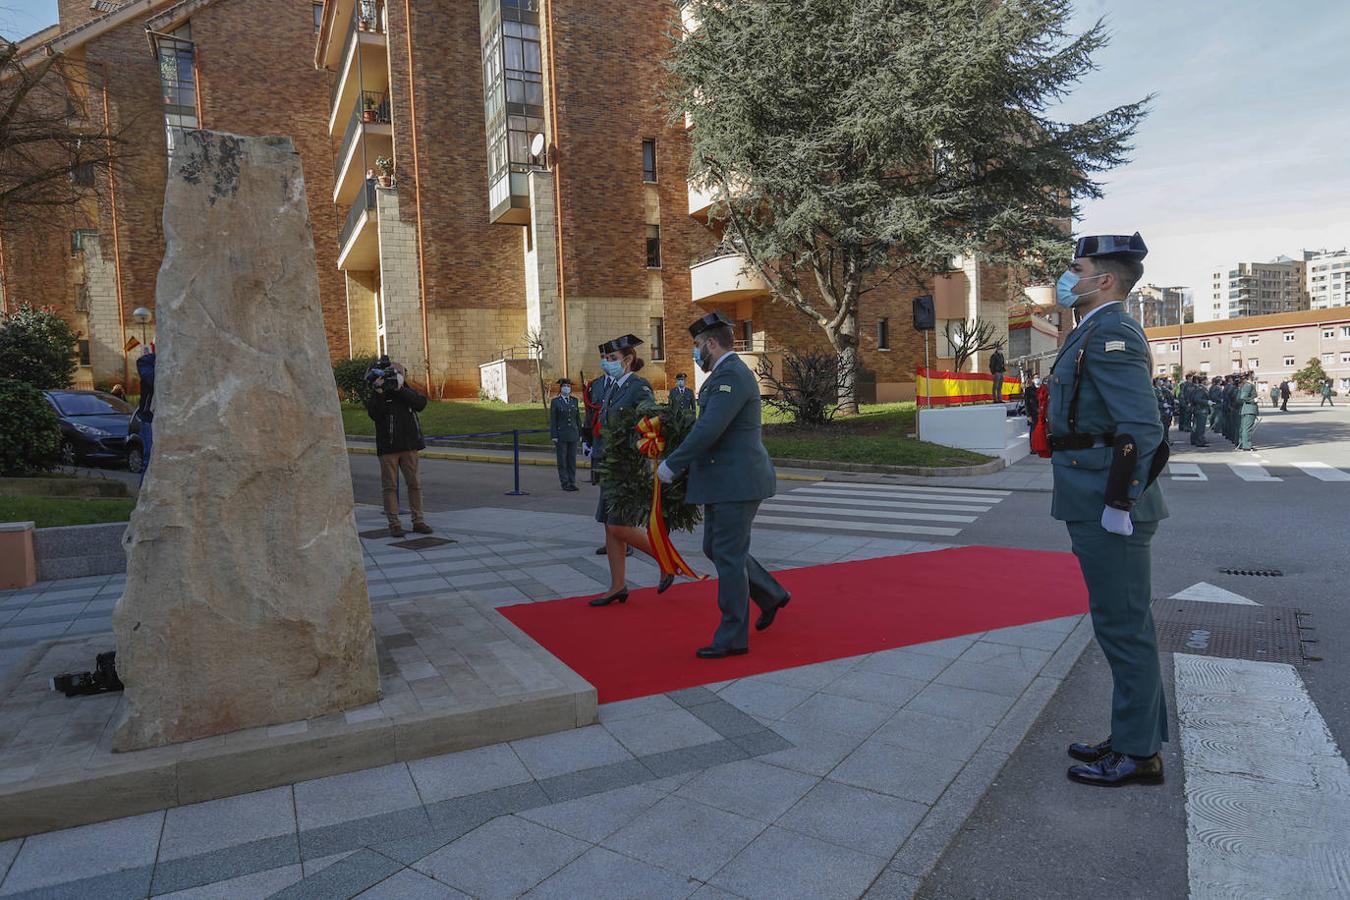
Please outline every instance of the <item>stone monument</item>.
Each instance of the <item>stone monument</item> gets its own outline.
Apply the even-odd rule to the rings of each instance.
[[[156,286],[157,358],[153,455],[125,540],[128,557],[128,585],[113,615],[119,673],[126,686],[124,713],[113,736],[114,750],[132,750],[322,715],[375,702],[379,697],[379,673],[339,403],[327,348],[301,164],[290,139],[189,131],[171,159],[164,209],[165,255]]]

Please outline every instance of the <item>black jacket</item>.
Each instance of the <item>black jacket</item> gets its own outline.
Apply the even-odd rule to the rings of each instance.
[[[377,455],[425,449],[425,443],[417,414],[426,407],[427,398],[406,384],[398,391],[375,391],[366,401],[366,411],[376,425],[376,439]]]
[[[1006,372],[1006,366],[1005,359],[1001,351],[996,350],[991,356],[989,362],[990,373],[1001,374]]]

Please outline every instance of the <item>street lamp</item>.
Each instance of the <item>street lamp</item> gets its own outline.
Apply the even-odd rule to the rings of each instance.
[[[151,319],[152,315],[151,311],[144,307],[138,307],[133,311],[132,316],[133,320],[141,325],[142,335],[142,344],[148,348],[147,326]]]

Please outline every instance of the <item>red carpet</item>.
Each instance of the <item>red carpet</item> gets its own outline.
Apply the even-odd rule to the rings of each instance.
[[[1086,612],[1087,596],[1078,565],[1072,554],[984,547],[966,547],[779,571],[775,575],[793,596],[771,629],[759,634],[751,629],[750,654],[718,660],[697,660],[693,650],[708,644],[719,619],[715,581],[680,583],[658,598],[654,588],[634,590],[626,604],[591,609],[583,597],[503,607],[500,612],[597,688],[600,702],[611,702],[808,664]],[[759,610],[751,603],[752,624]]]

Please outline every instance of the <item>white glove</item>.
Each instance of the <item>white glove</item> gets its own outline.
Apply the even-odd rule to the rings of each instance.
[[[657,473],[658,477],[662,483],[669,484],[675,479],[675,473],[669,468],[664,460],[658,465]]]
[[[558,443],[558,439],[556,437],[552,438],[551,437],[551,442],[556,445]]]
[[[590,444],[583,442],[582,447],[585,458],[589,459],[592,454],[592,449]]]
[[[1129,512],[1108,506],[1104,508],[1101,520],[1101,525],[1103,529],[1111,533],[1126,536],[1132,535],[1133,527]]]
[[[395,373],[396,390],[401,390],[405,382],[404,376],[400,373]]]

